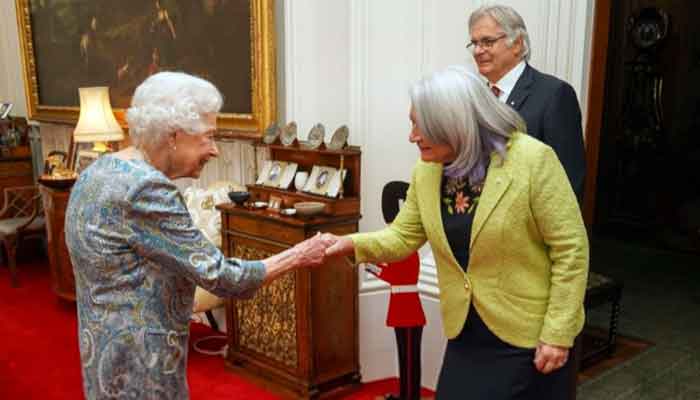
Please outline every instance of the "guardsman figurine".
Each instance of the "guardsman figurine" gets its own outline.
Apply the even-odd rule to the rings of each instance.
[[[417,287],[420,266],[419,253],[415,252],[403,260],[391,263],[381,263],[367,267],[367,271],[391,285],[391,293],[386,321],[386,325],[394,328],[396,337],[399,359],[399,371],[400,391],[399,398],[391,394],[385,396],[385,399],[420,400],[421,378],[421,342],[423,327],[426,322]]]

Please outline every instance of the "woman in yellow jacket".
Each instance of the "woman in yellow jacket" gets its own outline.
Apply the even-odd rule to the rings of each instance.
[[[409,140],[418,146],[422,158],[415,166],[406,201],[392,225],[381,231],[338,237],[328,234],[326,238],[336,243],[326,250],[328,255],[354,254],[357,263],[399,260],[429,242],[437,265],[442,321],[448,341],[437,389],[437,399],[563,399],[571,390],[573,367],[569,352],[584,323],[583,303],[589,262],[587,235],[576,198],[561,164],[551,148],[524,133],[524,122],[517,113],[497,100],[478,76],[461,67],[451,67],[415,84],[410,91],[412,104],[410,115],[412,126]]]

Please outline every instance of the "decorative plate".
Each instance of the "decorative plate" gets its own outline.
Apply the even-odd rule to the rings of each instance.
[[[323,143],[325,134],[325,129],[324,124],[318,123],[310,130],[305,147],[312,149],[316,149]]]
[[[292,121],[286,125],[283,129],[280,137],[281,141],[284,146],[288,146],[292,145],[297,137],[297,126],[296,122]]]
[[[263,137],[263,142],[266,144],[273,144],[281,134],[281,129],[277,123],[272,123],[265,131],[265,133]]]
[[[339,150],[345,147],[349,135],[349,131],[347,125],[341,125],[334,133],[330,141],[327,145],[327,148],[331,150]]]

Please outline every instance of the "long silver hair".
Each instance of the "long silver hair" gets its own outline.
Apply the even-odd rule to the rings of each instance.
[[[487,16],[493,18],[500,26],[506,35],[508,47],[511,47],[518,37],[522,37],[523,48],[521,56],[526,62],[530,60],[530,39],[523,18],[512,7],[501,5],[485,5],[472,12],[469,18],[469,27],[470,31],[475,23],[482,18]]]
[[[168,134],[179,130],[189,134],[200,134],[209,129],[205,116],[219,111],[223,103],[222,95],[213,84],[203,79],[181,72],[160,72],[149,77],[137,87],[133,96],[131,106],[126,113],[126,117],[129,127],[129,134],[134,145],[138,147],[145,144],[157,144]]]
[[[410,97],[416,117],[416,122],[424,137],[434,143],[449,145],[455,151],[456,159],[445,168],[445,174],[454,177],[469,176],[470,184],[483,184],[492,153],[496,152],[503,161],[506,157],[506,142],[517,131],[525,131],[525,123],[516,111],[499,101],[491,92],[484,81],[475,73],[462,66],[451,66],[415,83],[410,90]]]

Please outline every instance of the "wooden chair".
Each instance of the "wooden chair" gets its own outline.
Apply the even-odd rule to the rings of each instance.
[[[16,268],[16,262],[17,248],[26,238],[45,238],[45,221],[42,201],[36,185],[26,186],[4,187],[5,203],[0,213],[0,237],[6,256],[11,276],[11,283],[13,287],[19,287]]]

